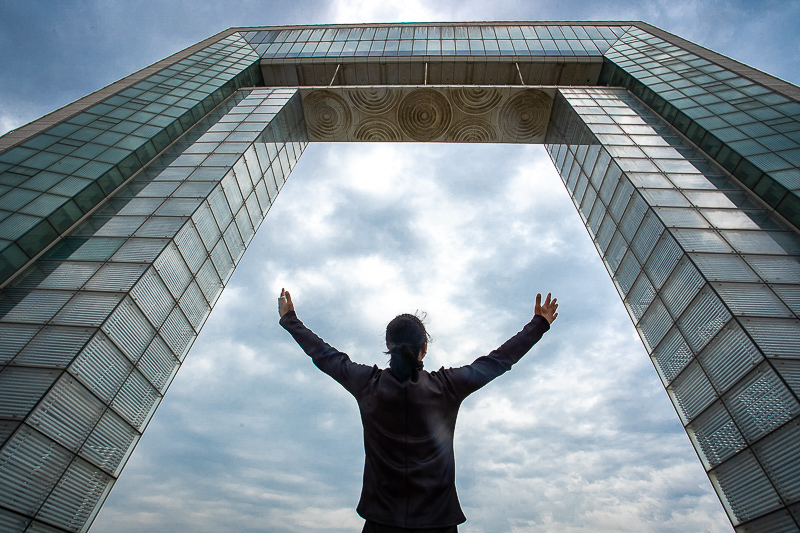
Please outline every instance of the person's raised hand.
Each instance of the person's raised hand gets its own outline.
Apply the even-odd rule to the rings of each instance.
[[[290,293],[284,289],[282,289],[280,297],[278,299],[278,309],[280,317],[283,317],[286,313],[290,311],[294,311],[294,306],[291,297]]]
[[[557,298],[552,298],[550,293],[547,294],[544,304],[542,304],[541,297],[542,299],[541,293],[538,293],[536,297],[535,306],[535,314],[543,316],[551,324],[558,316],[557,309],[558,307]]]

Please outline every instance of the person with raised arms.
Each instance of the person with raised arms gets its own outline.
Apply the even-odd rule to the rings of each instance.
[[[386,329],[386,353],[391,357],[387,369],[355,363],[347,355],[330,346],[301,322],[297,316],[290,293],[282,289],[278,302],[280,325],[285,328],[318,368],[340,383],[357,400],[364,431],[365,461],[362,492],[356,512],[366,521],[362,533],[452,533],[466,520],[456,494],[453,439],[459,407],[465,398],[508,370],[535,345],[557,317],[558,300],[548,293],[543,304],[541,293],[536,296],[533,318],[515,335],[495,350],[465,366],[429,372],[422,367],[430,338],[421,319],[417,315],[401,314],[390,321]]]

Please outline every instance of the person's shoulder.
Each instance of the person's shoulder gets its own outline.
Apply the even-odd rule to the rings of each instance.
[[[449,378],[455,374],[462,372],[464,367],[450,367],[446,368],[443,366],[437,370],[429,372],[424,372],[429,375],[431,379],[436,379],[440,380]]]

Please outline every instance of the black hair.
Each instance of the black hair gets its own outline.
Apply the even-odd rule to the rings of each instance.
[[[396,316],[386,327],[386,342],[389,349],[386,353],[390,355],[390,370],[399,381],[406,381],[420,368],[419,354],[424,344],[430,340],[423,322],[423,318],[413,314],[403,314]]]

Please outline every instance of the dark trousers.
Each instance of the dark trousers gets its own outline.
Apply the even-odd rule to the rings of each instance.
[[[361,533],[457,533],[457,527],[456,525],[439,528],[431,528],[415,529],[383,525],[368,521],[367,520]]]

